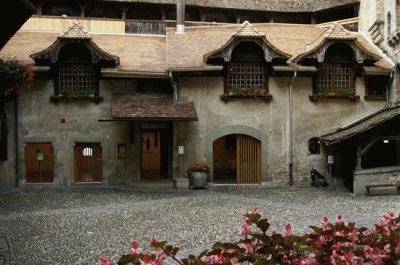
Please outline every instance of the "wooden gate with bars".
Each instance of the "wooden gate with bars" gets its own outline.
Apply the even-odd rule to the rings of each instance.
[[[54,175],[54,161],[53,148],[50,143],[31,143],[26,145],[25,154],[26,180],[27,183],[52,183]]]
[[[244,135],[237,135],[236,142],[237,140],[237,184],[256,184],[261,183],[261,143],[256,139],[252,137]]]
[[[102,152],[100,144],[96,143],[80,143],[75,145],[75,149],[74,153],[75,161],[74,166],[75,164],[75,182],[102,182],[103,178],[102,177]]]

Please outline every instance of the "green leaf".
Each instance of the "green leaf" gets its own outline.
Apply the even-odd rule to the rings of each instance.
[[[309,228],[310,228],[314,231],[318,233],[321,233],[323,231],[322,228],[321,228],[317,226],[309,226]]]
[[[250,219],[253,223],[257,223],[261,217],[262,216],[258,213],[256,214],[245,214],[244,216]]]
[[[154,248],[164,248],[167,243],[167,241],[161,241],[163,242],[159,242],[154,245]]]

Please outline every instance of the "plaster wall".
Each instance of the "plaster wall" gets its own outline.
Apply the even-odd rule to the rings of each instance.
[[[105,80],[100,81],[100,94],[105,99],[97,104],[91,101],[72,101],[50,102],[50,96],[54,94],[54,85],[52,80],[36,80],[36,88],[27,91],[20,96],[19,121],[19,145],[18,149],[20,160],[18,165],[19,169],[19,180],[22,185],[26,184],[25,160],[24,155],[26,143],[51,143],[54,149],[55,160],[54,185],[72,185],[74,181],[74,147],[76,143],[100,143],[102,150],[102,162],[104,183],[114,184],[119,183],[128,183],[138,178],[137,169],[139,159],[137,151],[137,140],[130,142],[129,122],[99,122],[100,119],[111,119],[111,107],[112,91],[130,89],[136,86],[136,82]],[[127,144],[127,158],[123,160],[117,160],[117,144]],[[60,122],[65,118],[65,123]]]
[[[181,100],[193,101],[199,116],[199,122],[183,123],[175,123],[176,140],[174,145],[185,145],[184,169],[191,163],[204,162],[211,166],[213,165],[212,142],[216,140],[215,135],[221,136],[236,133],[243,133],[254,137],[261,141],[262,149],[262,181],[269,185],[275,186],[288,184],[288,153],[289,147],[288,116],[288,89],[291,77],[269,77],[269,90],[273,98],[271,102],[250,98],[236,99],[225,102],[221,101],[219,96],[223,94],[223,77],[199,77],[197,78],[179,78],[179,96]],[[363,78],[356,78],[356,90],[361,99],[353,103],[347,99],[327,99],[316,102],[310,101],[308,96],[312,94],[312,79],[308,77],[298,77],[293,84],[293,165],[294,185],[308,184],[310,180],[309,173],[312,167],[326,174],[326,154],[324,149],[319,155],[308,155],[308,140],[333,131],[342,126],[377,110],[386,104],[382,101],[364,101],[365,90]]]

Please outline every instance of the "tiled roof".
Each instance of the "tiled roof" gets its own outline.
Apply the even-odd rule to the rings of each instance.
[[[342,26],[341,25],[336,23],[332,23],[327,29],[324,34],[324,38],[332,40],[353,40],[357,38],[354,36]]]
[[[206,68],[210,67],[204,63],[204,55],[212,53],[229,43],[233,35],[243,29],[243,25],[224,25],[222,26],[199,27],[187,28],[184,34],[176,34],[173,29],[167,30],[167,63],[168,69],[185,68]],[[253,37],[256,31],[260,34],[265,34],[265,38],[271,47],[276,47],[279,53],[290,55],[286,57],[289,57],[294,54],[300,54],[304,52],[307,43],[311,43],[322,34],[324,33],[324,29],[315,25],[284,24],[272,23],[263,23],[259,24],[253,24]],[[246,31],[250,29],[247,25]]]
[[[382,59],[378,49],[361,34],[347,31],[340,25],[327,26],[292,24],[269,23],[251,24],[246,22],[241,25],[235,24],[199,27],[187,27],[184,33],[176,33],[174,29],[168,29],[165,36],[154,35],[102,34],[91,34],[91,41],[105,52],[120,57],[120,63],[114,70],[127,73],[147,73],[167,76],[167,70],[178,69],[179,71],[208,70],[217,69],[214,65],[205,64],[204,56],[224,48],[234,38],[262,38],[274,51],[293,62],[297,62],[302,58],[318,51],[327,40],[339,40],[354,41],[358,48],[378,61]],[[57,39],[60,33],[30,32],[18,32],[0,52],[0,56],[12,56],[32,62],[29,55],[39,52],[48,47]],[[391,65],[382,61],[376,67]]]
[[[185,3],[188,6],[193,6],[215,8],[247,10],[267,11],[284,12],[314,12],[336,7],[347,5],[357,4],[361,0],[186,0]],[[142,3],[165,4],[175,5],[177,0],[101,0],[104,2],[119,2]]]
[[[305,50],[299,52],[294,54],[289,60],[293,62],[297,62],[308,55],[314,53],[324,45],[326,41],[330,40],[347,41],[354,41],[357,47],[361,49],[361,50],[375,59],[379,60],[382,58],[379,54],[379,49],[371,44],[360,34],[355,32],[351,32],[347,30],[341,25],[336,23],[326,25],[322,26],[314,26],[321,28],[322,32],[318,37],[313,40],[309,42],[305,43]]]
[[[91,34],[92,40],[97,46],[106,52],[120,57],[120,63],[116,69],[122,71],[130,71],[156,73],[161,73],[166,74],[166,65],[165,36],[131,35],[94,34],[93,34]],[[42,51],[46,48],[51,46],[61,33],[35,32],[17,32],[13,37],[0,52],[0,57],[16,57],[23,60],[27,63],[33,63],[33,60],[28,56]]]
[[[130,94],[128,95],[113,95],[112,102],[112,115],[113,119],[134,120],[194,120],[192,121],[198,120],[197,112],[192,102],[179,102],[173,100],[171,96],[154,94]]]
[[[245,22],[241,24],[242,25],[238,28],[237,32],[232,35],[234,37],[264,37],[265,35],[266,34],[262,33],[255,28],[250,22],[246,21]]]
[[[89,35],[78,22],[74,22],[72,26],[68,28],[68,29],[65,33],[60,36],[59,37],[59,38],[64,39],[89,39],[91,38]]]
[[[372,115],[366,118],[361,120],[346,128],[340,129],[338,131],[334,132],[321,136],[321,140],[328,145],[333,144],[339,142],[366,131],[371,129],[378,125],[395,117],[400,115],[400,105],[395,107],[383,109]]]

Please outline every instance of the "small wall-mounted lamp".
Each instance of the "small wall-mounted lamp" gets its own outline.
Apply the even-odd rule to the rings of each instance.
[[[383,142],[384,144],[388,144],[389,142],[389,140],[388,139],[384,139]]]

